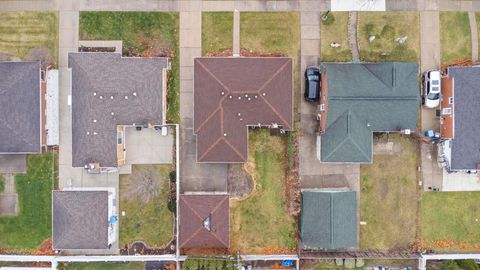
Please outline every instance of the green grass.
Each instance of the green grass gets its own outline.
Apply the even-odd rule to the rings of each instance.
[[[321,23],[321,31],[320,35],[321,39],[321,50],[320,55],[321,61],[330,62],[347,62],[352,61],[352,56],[348,40],[348,12],[330,12],[328,16],[333,16],[334,20],[332,24]],[[333,42],[336,42],[342,45],[340,48],[333,48],[329,45]]]
[[[359,12],[359,17],[357,37],[359,45],[360,55],[361,60],[367,62],[399,61],[417,63],[419,62],[420,41],[419,30],[419,12]],[[408,37],[404,44],[398,44],[394,39],[406,36]],[[376,39],[370,43],[368,39],[370,35],[375,35]]]
[[[269,130],[253,130],[249,132],[249,162],[254,168],[253,176],[255,180],[255,186],[254,190],[246,200],[232,202],[231,207],[231,250],[239,250],[243,253],[263,253],[269,249],[279,249],[290,251],[296,247],[295,236],[295,223],[292,217],[287,213],[285,203],[285,189],[284,185],[286,170],[285,158],[286,150],[286,145],[285,138],[269,136]]]
[[[390,155],[374,155],[372,164],[361,165],[360,170],[361,176],[360,221],[366,221],[367,225],[360,225],[360,248],[365,249],[376,249],[387,250],[393,248],[406,248],[415,241],[416,223],[419,195],[417,190],[418,182],[417,168],[418,164],[417,152],[419,148],[418,142],[398,135],[389,135],[389,141],[400,145],[401,149],[398,153]],[[383,135],[381,141],[386,142],[386,135]]]
[[[464,250],[480,250],[480,192],[425,192],[422,197],[421,209],[422,217],[422,237],[428,246],[430,241],[452,241],[459,245],[443,248],[435,246],[431,248],[438,249],[444,249],[450,251],[461,250],[461,243],[467,244]]]
[[[130,244],[134,241],[139,240],[145,241],[148,245],[152,246],[161,247],[167,244],[173,237],[173,214],[169,210],[167,205],[168,201],[169,187],[169,174],[171,170],[171,165],[134,165],[132,168],[132,173],[128,175],[120,175],[120,212],[125,210],[126,216],[120,216],[120,245]],[[141,197],[128,197],[126,192],[130,188],[129,184],[136,183],[136,179],[142,176],[147,167],[153,169],[161,177],[152,180],[160,182],[157,187],[160,187],[160,193],[147,202],[143,202]]]
[[[3,192],[4,192],[5,188],[5,179],[3,175],[0,175],[0,193]]]
[[[43,241],[51,237],[51,192],[53,187],[54,167],[54,157],[52,153],[44,153],[46,154],[33,155],[28,157],[28,170],[26,174],[18,174],[15,178],[15,187],[18,194],[19,202],[19,215],[15,217],[0,217],[0,247],[19,249],[33,249],[40,245]]]
[[[59,267],[59,269],[70,270],[143,270],[145,267],[145,263],[141,262],[116,263],[102,262],[94,262],[90,263],[72,263],[65,267]]]
[[[53,60],[53,65],[56,66],[58,59],[58,33],[59,21],[57,12],[0,12],[0,53],[2,53],[14,55],[22,59],[26,59],[30,51],[35,48],[46,49],[50,54]]]
[[[168,104],[167,117],[167,121],[175,123],[179,123],[179,48],[178,50],[179,36],[178,32],[179,26],[179,18],[178,13],[148,12],[80,12],[80,39],[87,40],[123,40],[123,54],[127,56],[129,51],[133,52],[138,55],[152,56],[157,54],[159,50],[166,48],[170,49],[173,57],[171,70],[168,75],[168,91],[167,100]]]
[[[450,63],[458,60],[471,59],[472,54],[471,41],[471,34],[469,20],[467,12],[440,12],[440,38],[441,60],[442,65]]]
[[[396,267],[400,268],[410,266],[415,266],[419,263],[414,260],[398,260],[376,259],[368,259],[364,260],[364,266],[352,268],[348,268],[343,265],[338,267],[335,263],[335,260],[319,260],[311,269],[316,270],[340,270],[353,269],[362,270],[368,266],[387,266]],[[308,267],[305,269],[310,269]]]
[[[231,49],[233,46],[233,12],[203,12],[202,15],[202,55],[205,55],[207,53],[217,52],[221,52],[227,49]]]

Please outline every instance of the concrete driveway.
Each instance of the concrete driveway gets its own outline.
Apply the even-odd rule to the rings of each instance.
[[[15,173],[25,173],[26,171],[26,155],[20,155],[0,155],[0,173],[6,173],[4,174]]]

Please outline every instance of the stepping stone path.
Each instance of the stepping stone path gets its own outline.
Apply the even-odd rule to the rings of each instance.
[[[358,16],[357,12],[349,12],[348,29],[348,39],[352,54],[352,60],[355,61],[360,61],[359,54],[359,52],[357,40],[357,26]]]

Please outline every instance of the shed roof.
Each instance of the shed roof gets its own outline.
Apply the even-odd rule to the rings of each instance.
[[[281,57],[247,58],[196,58],[194,64],[194,132],[197,136],[197,162],[247,162],[247,148],[248,126],[262,126],[276,124],[286,130],[291,130],[293,126],[293,59]]]
[[[104,249],[108,248],[108,191],[53,191],[53,249]]]
[[[168,64],[167,58],[149,58],[123,57],[118,53],[69,53],[69,66],[72,70],[72,110],[73,132],[72,137],[73,167],[82,167],[89,163],[100,163],[100,167],[117,167],[117,125],[142,125],[146,123],[157,124],[164,124],[164,99],[165,91],[163,73]]]
[[[0,62],[0,127],[0,153],[6,154],[25,153],[33,153],[40,152],[41,148],[41,105],[40,98],[41,94],[40,81],[40,62]]]
[[[302,242],[305,247],[311,249],[320,249],[329,250],[353,248],[358,247],[357,238],[358,231],[357,226],[357,204],[356,193],[352,191],[329,191],[314,190],[310,191],[302,191],[301,233]]]
[[[229,248],[229,199],[228,195],[180,195],[179,208],[180,221],[179,226],[179,243],[181,248]]]
[[[325,63],[321,64],[322,79],[327,77],[328,93],[326,97],[328,101],[328,109],[326,117],[326,130],[321,139],[321,161],[326,162],[371,162],[372,132],[397,131],[404,129],[416,130],[417,116],[420,102],[418,82],[417,83],[418,68],[416,64],[392,62],[393,63]],[[353,147],[344,146],[347,142],[354,143]],[[370,130],[370,136],[365,132]],[[352,130],[362,131],[356,133]]]
[[[454,121],[453,125],[454,131],[453,133],[454,137],[451,144],[452,151],[451,154],[451,162],[450,166],[452,170],[476,170],[480,160],[480,127],[479,123],[480,115],[480,86],[479,82],[480,74],[480,67],[450,67],[448,70],[448,76],[454,78],[453,96],[454,106]]]

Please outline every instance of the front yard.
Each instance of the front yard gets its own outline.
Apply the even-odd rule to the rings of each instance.
[[[45,65],[51,64],[56,67],[58,56],[58,13],[54,12],[0,12],[0,57],[1,61],[11,58],[7,55],[17,57],[23,60],[42,60],[46,62]]]
[[[202,12],[202,55],[214,53],[219,53],[224,51],[228,49],[232,49],[233,43],[233,12]]]
[[[132,165],[132,174],[120,175],[120,212],[125,211],[125,216],[120,215],[120,246],[129,245],[138,240],[146,242],[150,247],[163,247],[173,238],[173,222],[174,218],[173,213],[168,209],[169,189],[169,174],[172,168],[172,165]]]
[[[251,254],[260,253],[289,253],[295,251],[296,241],[296,226],[293,218],[288,213],[286,209],[285,188],[286,163],[284,158],[286,154],[286,137],[270,136],[269,130],[250,130],[249,135],[249,161],[247,165],[255,182],[255,186],[251,194],[244,200],[231,202],[231,251]]]
[[[422,215],[422,232],[423,246],[428,249],[432,249],[442,251],[480,251],[480,192],[427,192],[423,194],[421,211]]]
[[[420,55],[419,16],[419,12],[359,12],[358,17],[357,36],[361,61],[370,62],[400,61],[407,62],[418,63]],[[369,41],[369,38],[373,39],[375,37],[374,41]],[[398,39],[404,39],[403,43]]]
[[[178,47],[179,39],[179,18],[177,13],[151,12],[80,12],[80,40],[123,40],[123,56],[142,56],[146,57],[165,56],[171,57],[172,65],[170,73],[169,71],[167,102],[168,102],[167,121],[175,123],[179,122],[179,51]]]
[[[51,203],[51,197],[57,164],[54,161],[55,157],[53,153],[46,153],[42,154],[28,156],[28,168],[26,174],[19,174],[15,176],[15,189],[18,194],[19,206],[19,215],[12,217],[0,217],[0,247],[4,248],[21,249],[35,249],[44,241],[51,237],[51,222],[52,216]]]
[[[123,262],[119,263],[99,262],[93,262],[89,263],[74,263],[59,265],[58,269],[61,270],[145,270],[145,263],[141,262]]]
[[[442,65],[448,64],[458,60],[471,59],[472,53],[471,33],[469,20],[467,12],[440,12],[440,38],[441,60]]]
[[[420,195],[418,188],[418,156],[419,146],[418,142],[408,137],[390,134],[388,140],[400,147],[398,152],[373,156],[373,164],[362,164],[360,168],[361,177],[360,188],[361,186],[360,221],[366,222],[366,225],[360,225],[360,249],[378,249],[382,250],[405,249],[415,242],[417,229],[416,220]],[[374,136],[374,142],[387,142],[387,135],[383,133],[380,137]]]
[[[321,61],[326,62],[347,62],[352,61],[352,56],[348,40],[348,12],[329,12],[329,18],[325,21],[321,21],[321,26],[320,24],[321,31],[320,35],[321,39],[321,48],[320,57]],[[329,45],[333,42],[340,44],[340,48],[334,48]]]

